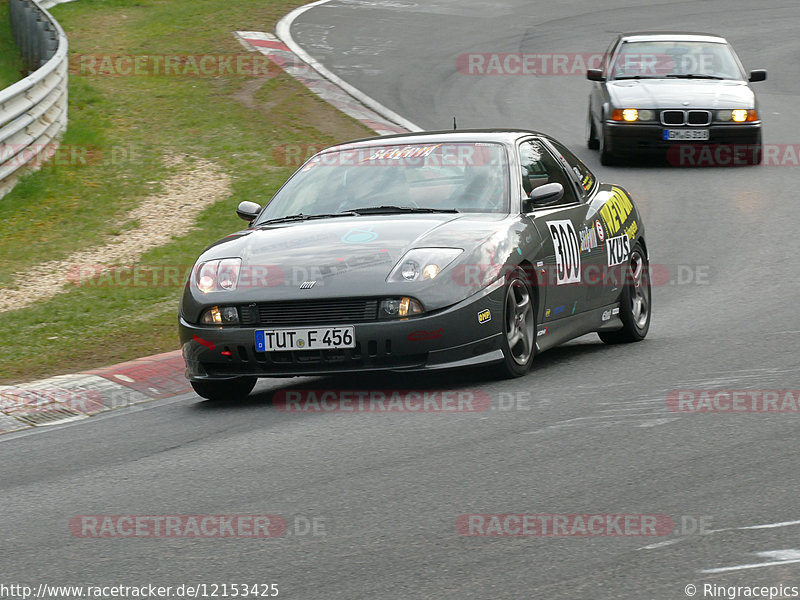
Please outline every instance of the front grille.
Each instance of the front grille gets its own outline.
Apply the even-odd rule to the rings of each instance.
[[[325,300],[285,301],[279,302],[257,303],[239,307],[241,325],[250,326],[298,326],[341,323],[345,324],[375,321],[377,317],[379,299],[330,299]]]
[[[695,126],[705,126],[711,124],[711,112],[706,110],[688,110],[687,113],[687,124]]]
[[[707,110],[665,110],[661,112],[661,121],[663,125],[672,126],[680,126],[684,125],[699,126],[706,126],[710,124],[712,119],[711,111]]]
[[[685,122],[685,115],[684,111],[680,110],[666,110],[661,112],[661,118],[662,124],[667,125],[683,125]]]

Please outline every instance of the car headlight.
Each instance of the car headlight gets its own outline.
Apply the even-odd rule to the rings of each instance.
[[[214,291],[226,291],[235,290],[238,282],[239,274],[241,267],[241,258],[228,258],[226,259],[208,261],[195,266],[194,273],[192,281],[195,287],[204,294]]]
[[[757,121],[758,117],[757,111],[754,109],[734,109],[730,110],[718,110],[716,116],[718,121],[731,121],[739,123]]]
[[[200,321],[202,324],[217,325],[234,325],[239,324],[239,317],[237,308],[232,306],[213,306],[203,312]]]
[[[387,282],[406,282],[432,280],[464,251],[457,248],[419,248],[407,252],[401,260],[395,265],[387,278]]]
[[[404,318],[425,313],[420,301],[413,298],[407,297],[398,297],[396,298],[386,298],[381,301],[379,307],[379,318],[383,319],[390,318]]]
[[[625,108],[627,109],[616,109],[612,111],[611,120],[628,122],[645,121],[652,121],[655,116],[654,111],[645,109]]]

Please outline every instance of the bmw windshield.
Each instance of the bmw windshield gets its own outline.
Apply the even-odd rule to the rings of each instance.
[[[612,79],[649,79],[658,78],[740,80],[744,78],[740,65],[731,48],[726,43],[689,41],[641,41],[641,42],[624,42],[616,56],[610,72]]]
[[[256,226],[277,220],[302,220],[315,217],[327,218],[341,214],[439,212],[507,213],[509,209],[509,172],[505,146],[497,143],[446,143],[426,142],[414,144],[342,147],[318,154],[305,163],[276,194],[256,222]]]

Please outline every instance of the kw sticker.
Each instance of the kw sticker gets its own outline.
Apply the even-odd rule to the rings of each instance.
[[[621,235],[615,237],[609,238],[606,244],[607,254],[607,262],[608,266],[614,266],[626,262],[630,253],[630,241],[627,235]]]
[[[567,220],[548,221],[547,225],[553,241],[557,271],[557,285],[580,282],[580,271],[581,267],[578,237],[571,221]]]

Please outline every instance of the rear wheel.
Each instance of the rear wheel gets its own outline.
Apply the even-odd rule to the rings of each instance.
[[[620,316],[623,326],[620,330],[607,332],[599,332],[598,334],[603,342],[610,344],[635,342],[643,340],[646,336],[649,329],[651,314],[651,293],[649,273],[647,258],[641,245],[637,243],[633,249],[623,277],[623,289],[620,300]]]
[[[197,394],[202,397],[214,401],[224,401],[239,400],[245,398],[253,389],[257,381],[257,377],[240,377],[242,378],[219,380],[205,380],[191,381],[190,383]]]
[[[503,315],[503,331],[502,350],[504,358],[502,365],[502,374],[509,378],[524,376],[530,369],[535,353],[536,325],[535,318],[536,312],[535,299],[523,271],[517,270],[506,281]]]

